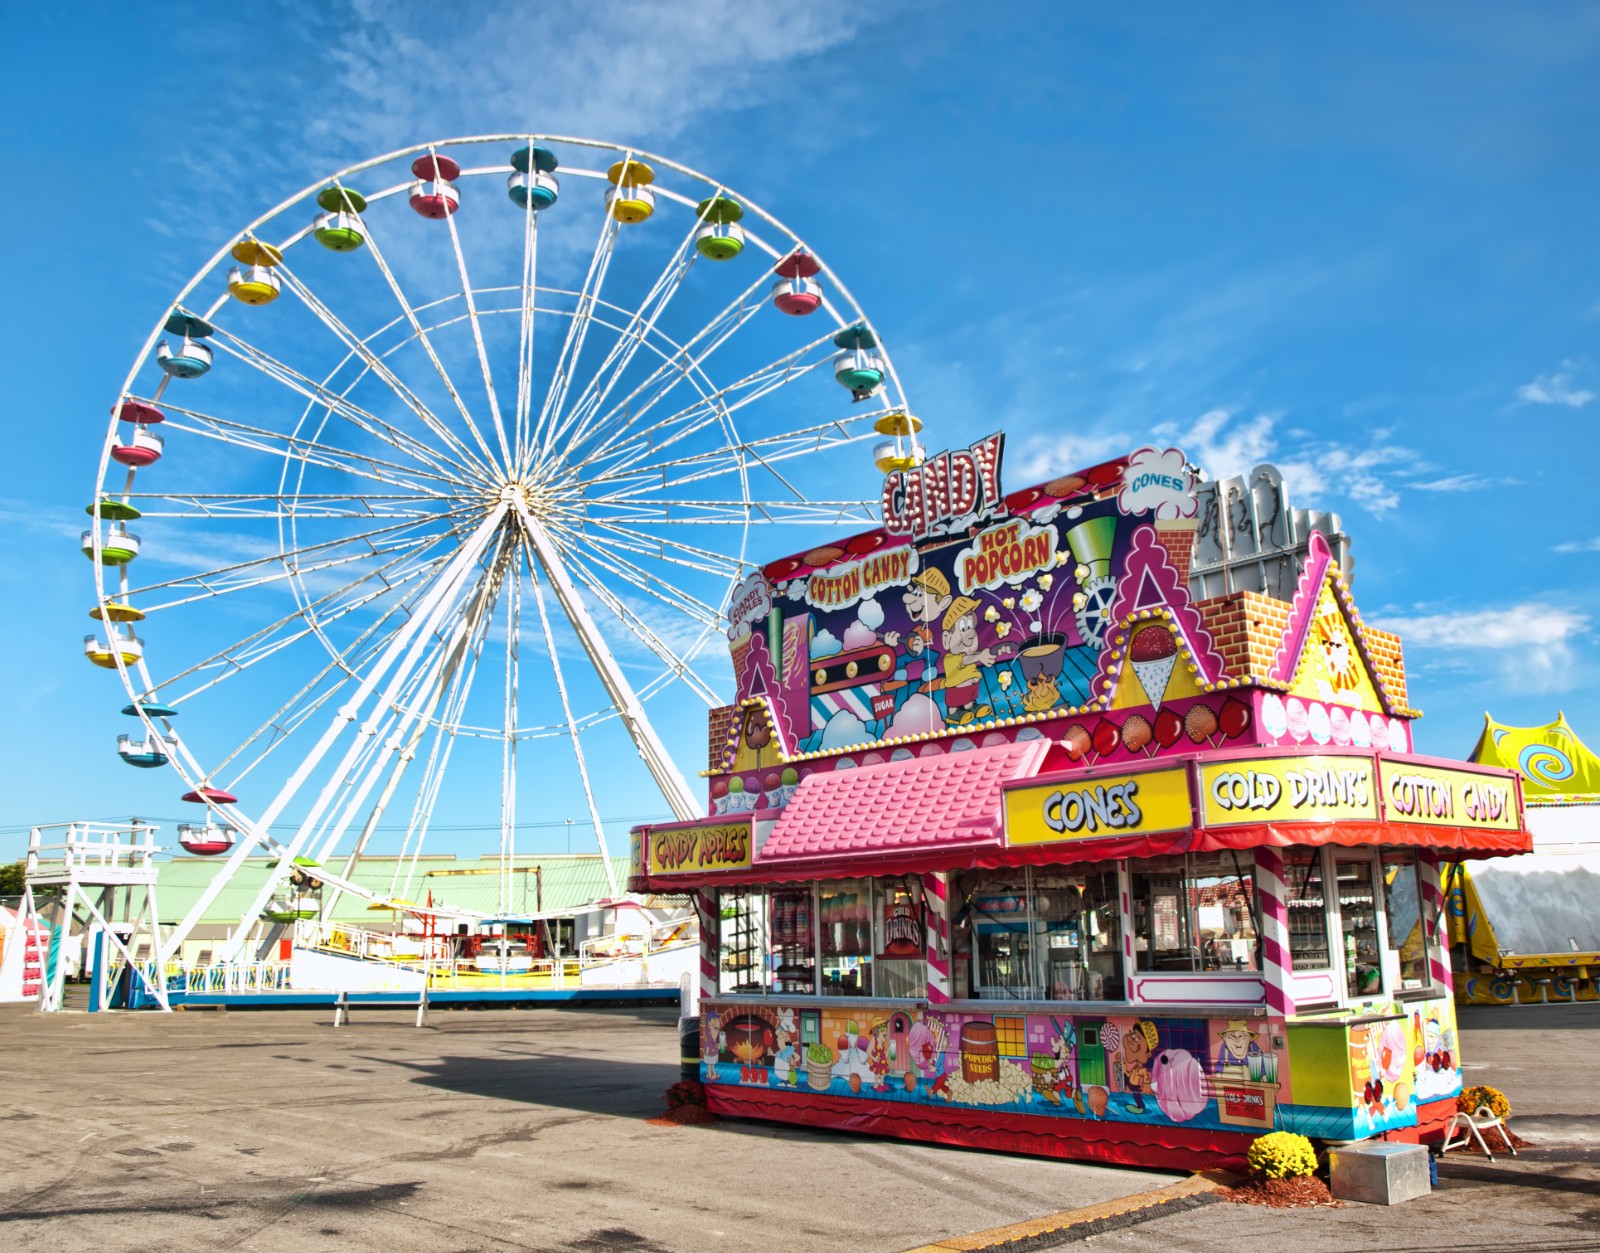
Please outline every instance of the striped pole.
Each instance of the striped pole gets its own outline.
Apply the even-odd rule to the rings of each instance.
[[[1453,978],[1450,963],[1448,930],[1446,924],[1440,865],[1437,855],[1430,851],[1419,851],[1417,860],[1422,912],[1422,917],[1431,982],[1435,989],[1449,992],[1453,990]]]
[[[1269,1012],[1287,1017],[1295,1013],[1292,981],[1292,959],[1290,950],[1287,905],[1288,896],[1282,855],[1278,850],[1259,846],[1255,851],[1255,886],[1260,907],[1261,949],[1266,1001]]]
[[[930,1004],[944,1004],[951,999],[950,925],[948,907],[949,876],[945,873],[931,872],[922,875],[924,898],[926,966],[926,998]]]
[[[695,891],[694,902],[699,930],[699,995],[701,1000],[715,997],[719,991],[720,943],[720,913],[717,890],[713,888],[700,888]]]

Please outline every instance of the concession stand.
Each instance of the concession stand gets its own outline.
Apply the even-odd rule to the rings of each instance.
[[[1527,850],[1519,779],[1509,771],[1414,756],[1400,640],[1364,624],[1326,542],[1312,532],[1292,601],[1241,591],[1194,601],[1188,576],[1198,517],[1193,472],[1180,450],[1153,448],[1019,492],[1002,489],[1003,435],[888,473],[881,528],[769,564],[734,593],[728,616],[737,701],[711,712],[706,817],[633,830],[631,889],[692,895],[700,918],[700,1071],[713,1112],[1029,1153],[1177,1167],[1238,1163],[1255,1135],[1278,1128],[1329,1141],[1442,1135],[1462,1084],[1446,938],[1441,929],[1440,863]]]

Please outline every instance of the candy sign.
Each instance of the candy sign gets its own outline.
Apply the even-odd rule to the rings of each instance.
[[[1502,775],[1384,762],[1381,767],[1382,790],[1387,820],[1395,822],[1507,830],[1521,829],[1512,780]]]
[[[885,477],[882,495],[882,514],[885,528],[892,534],[908,534],[914,541],[960,530],[984,518],[997,516],[1005,510],[999,475],[1004,442],[1004,433],[996,433],[964,449],[939,453],[914,469],[893,471]]]

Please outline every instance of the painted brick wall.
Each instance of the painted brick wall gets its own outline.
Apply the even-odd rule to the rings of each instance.
[[[1255,592],[1240,591],[1199,602],[1196,607],[1212,636],[1216,649],[1225,662],[1227,677],[1265,676],[1269,672],[1288,625],[1290,605]]]
[[[1401,640],[1399,636],[1364,625],[1365,642],[1372,661],[1380,676],[1389,697],[1399,709],[1409,709],[1409,703]]]

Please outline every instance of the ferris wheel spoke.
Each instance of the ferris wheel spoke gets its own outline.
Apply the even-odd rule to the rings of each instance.
[[[168,428],[186,431],[239,448],[348,474],[392,487],[427,493],[429,489],[421,480],[430,480],[440,486],[433,494],[444,495],[443,489],[454,486],[455,480],[415,467],[407,467],[370,454],[361,453],[290,433],[281,432],[219,417],[202,411],[173,405],[168,402]],[[173,412],[189,419],[193,425],[171,419]]]
[[[655,490],[668,491],[733,473],[745,473],[752,458],[765,467],[803,457],[811,457],[873,437],[874,431],[870,425],[855,430],[849,429],[879,415],[865,414],[831,421],[795,431],[728,443],[713,449],[703,450],[664,460],[649,467],[595,479],[596,483],[632,481],[645,491],[646,484]]]
[[[221,595],[288,579],[356,561],[447,541],[455,534],[454,529],[409,536],[404,535],[432,518],[400,522],[351,536],[341,536],[172,579],[149,583],[130,590],[128,596],[146,596],[157,591],[194,589],[198,595]],[[171,607],[185,600],[154,606],[148,612]],[[341,553],[337,550],[355,546],[355,553]]]
[[[328,595],[322,603],[298,609],[274,623],[178,671],[166,680],[162,687],[167,691],[189,678],[215,670],[219,673],[194,688],[166,700],[177,707],[305,638],[321,633],[326,643],[325,628],[379,600],[398,593],[446,561],[449,556],[445,555],[409,570],[392,569],[367,575]],[[376,631],[397,614],[403,615],[405,604],[403,596],[344,649],[329,649],[331,659],[312,684],[320,683],[328,672],[341,669],[352,675],[358,670],[361,651],[373,638]],[[306,623],[306,613],[317,611],[315,620],[286,635],[278,634],[293,623]],[[357,597],[350,594],[376,577],[380,584]]]
[[[497,478],[492,469],[495,457],[486,440],[474,421],[457,388],[434,347],[415,310],[405,294],[383,256],[374,233],[369,232],[367,239],[368,249],[423,349],[466,426],[484,456],[480,459],[451,434],[450,439],[462,452],[478,463],[484,475],[491,480]]]
[[[695,235],[705,218],[699,213],[682,238],[623,330],[568,411],[567,417],[558,424],[553,439],[558,442],[564,441],[570,450],[580,447],[589,421],[598,412],[669,305],[692,267],[697,255],[692,247]],[[724,189],[719,186],[713,198],[721,197]]]
[[[305,398],[313,408],[321,408],[412,458],[445,479],[473,473],[468,464],[433,449],[403,429],[380,418],[350,400],[347,392],[337,392],[293,369],[258,346],[218,326],[214,340],[223,351]],[[349,385],[351,389],[369,372],[386,381],[390,371],[352,332],[345,328],[328,312],[323,319],[350,351],[332,373],[336,375],[353,356],[368,363],[360,376]],[[389,386],[424,423],[437,434],[438,421],[424,405],[394,380]],[[299,290],[298,285],[291,279],[291,289]]]
[[[601,521],[590,519],[590,524],[581,534],[591,545],[624,550],[702,573],[730,579],[737,579],[749,568],[747,563],[736,557],[690,544],[674,538],[652,534],[617,521]]]
[[[535,336],[535,312],[537,304],[538,242],[538,218],[532,197],[527,197],[524,206],[524,238],[520,295],[517,385],[514,419],[514,464],[519,470],[523,466],[530,434],[529,420],[532,401]],[[530,137],[528,144],[531,150],[534,140]]]
[[[625,556],[626,546],[614,538],[591,535],[585,537],[597,557],[605,562],[612,572],[653,598],[704,625],[716,626],[720,619],[719,611],[659,574],[645,569]],[[656,558],[658,554],[653,547],[640,555]],[[570,555],[572,551],[570,546],[563,546],[563,552]]]
[[[462,296],[466,306],[484,385],[501,455],[501,465],[508,468],[513,464],[511,450],[496,393],[478,312],[462,249],[454,215],[450,214],[446,218],[461,283]]]
[[[860,500],[774,500],[746,498],[655,498],[643,490],[636,493],[615,493],[589,499],[586,513],[589,520],[657,526],[741,525],[752,519],[773,524],[820,525],[865,523],[873,520],[868,508]]]
[[[667,682],[674,678],[682,681],[711,706],[724,703],[691,666],[692,657],[707,636],[703,631],[686,659],[665,642],[641,615],[635,612],[616,596],[583,560],[575,559],[571,565],[577,577],[602,605],[612,613],[650,649],[668,668],[667,673],[652,680],[640,689],[641,699],[646,699]]]
[[[590,461],[602,461],[617,454],[612,451],[623,442],[645,450],[658,445],[660,435],[708,413],[729,412],[802,377],[830,359],[829,354],[816,355],[823,346],[831,347],[831,337],[827,334],[749,370],[736,380],[698,396],[693,402],[644,427],[639,425],[683,379],[702,373],[701,364],[727,337],[718,338],[694,358],[683,363],[662,387],[636,404],[625,400],[626,410],[619,415],[615,409],[606,418],[615,426],[608,438],[588,454]]]
[[[142,518],[231,520],[236,519],[405,519],[439,516],[440,497],[429,495],[370,493],[353,494],[305,493],[291,496],[281,493],[163,493],[127,492],[126,500],[140,508]]]
[[[770,276],[764,274],[709,320],[705,327],[663,360],[638,384],[609,410],[601,414],[600,409],[611,389],[596,400],[589,418],[574,434],[572,444],[577,447],[595,431],[617,429],[620,434],[687,378],[704,375],[703,364],[766,306],[758,294]],[[697,355],[690,351],[704,341],[705,345]]]
[[[614,250],[620,223],[608,212],[604,217],[596,244],[546,392],[534,430],[538,445],[536,461],[547,462],[552,458],[555,426],[562,407],[585,340]],[[520,468],[526,474],[528,465]]]

